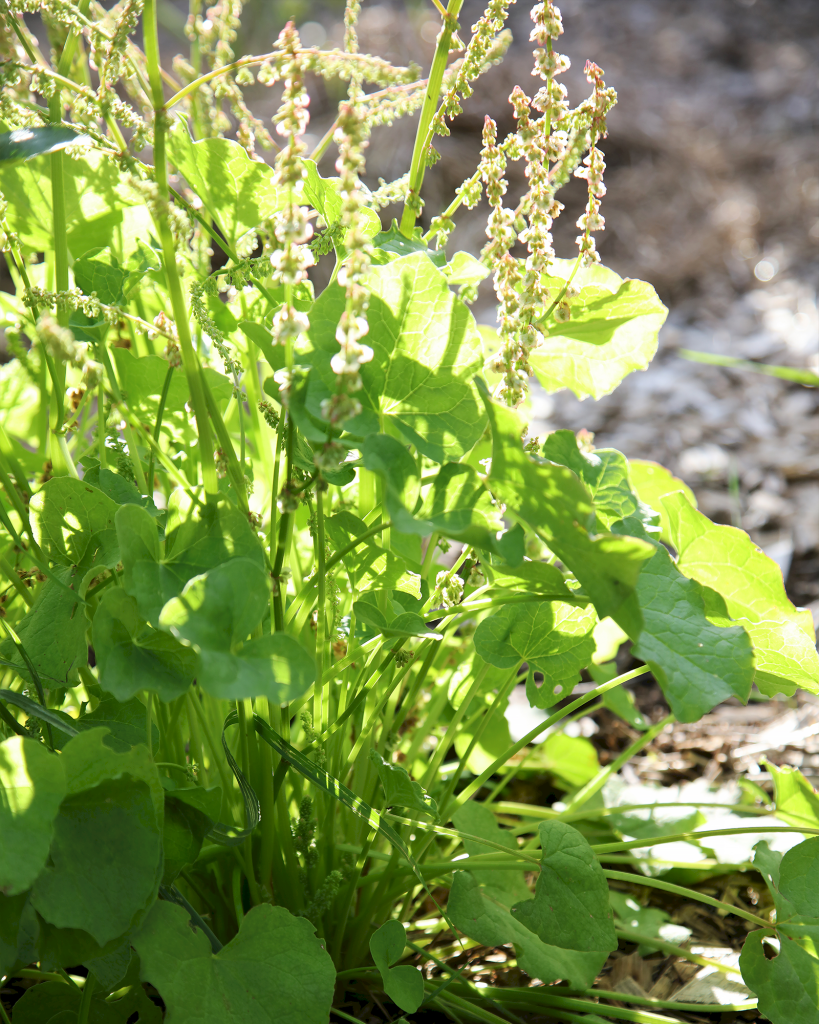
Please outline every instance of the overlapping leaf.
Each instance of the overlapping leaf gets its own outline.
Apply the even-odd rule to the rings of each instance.
[[[545,389],[551,393],[567,387],[579,398],[591,397],[598,398],[611,392],[632,371],[646,368],[656,352],[659,331],[668,314],[652,286],[642,281],[624,280],[608,268],[593,264],[577,270],[572,283],[580,291],[570,299],[571,318],[564,322],[549,321],[544,331],[545,340],[532,351],[530,361],[536,375]],[[545,281],[555,299],[562,291],[575,268],[574,261],[556,259],[551,265],[552,275]]]
[[[294,917],[282,906],[259,905],[243,916],[237,936],[214,956],[206,935],[191,927],[186,911],[168,902],[157,902],[133,942],[142,964],[142,977],[157,988],[168,1009],[168,1021],[196,1019],[201,1024],[275,1024],[282,1021],[297,1021],[301,1024],[326,1024],[333,996],[335,970],[331,959],[307,919]]]
[[[746,629],[753,643],[755,668],[754,681],[763,692],[770,694],[780,691],[792,693],[797,685],[819,694],[819,656],[816,650],[815,634],[810,610],[796,610],[787,598],[780,568],[760,550],[744,532],[735,528],[713,524],[679,493],[672,493],[661,499],[670,522],[672,542],[678,552],[678,565],[681,571],[722,596],[728,615]]]
[[[510,668],[522,662],[528,662],[530,673],[527,683],[527,697],[534,707],[547,708],[568,695],[580,678],[580,672],[590,661],[595,648],[592,632],[597,619],[594,609],[555,601],[536,602],[505,605],[481,621],[474,635],[475,649],[484,660],[500,668]],[[544,678],[541,685],[535,685],[533,671],[541,672]]]
[[[457,461],[480,437],[486,420],[472,379],[483,365],[482,341],[470,311],[449,289],[446,279],[424,254],[412,254],[372,268],[367,283],[372,290],[368,313],[369,331],[364,341],[373,349],[373,360],[362,366],[360,399],[369,418],[358,417],[372,425],[373,414],[390,423],[423,453],[438,462]],[[329,361],[338,350],[335,331],[345,307],[345,292],[338,284],[331,284],[316,301],[311,314],[310,339],[315,349],[314,361],[327,386],[334,386],[335,377]],[[354,418],[346,424],[351,431],[369,433],[378,427],[369,425],[362,431]]]
[[[761,929],[747,936],[740,960],[743,979],[759,998],[759,1010],[774,1024],[813,1024],[819,1004],[819,872],[819,837],[808,839],[780,857],[770,851],[764,842],[757,845],[755,859],[767,881],[775,902],[778,950],[771,949],[772,957],[767,956],[764,947],[765,933]]]
[[[0,891],[6,896],[15,896],[27,890],[45,865],[53,832],[53,823],[67,789],[61,759],[33,739],[15,736],[0,743],[0,851]]]
[[[196,657],[192,650],[182,645],[168,633],[150,627],[140,618],[136,600],[119,587],[114,587],[104,593],[95,613],[93,623],[93,642],[99,674],[100,686],[119,701],[126,701],[143,689],[154,690],[165,702],[173,700],[184,693],[193,680],[196,668]]]
[[[306,691],[315,679],[314,661],[294,638],[282,633],[269,634],[247,639],[261,623],[269,601],[267,577],[254,561],[247,558],[233,558],[206,573],[192,578],[179,595],[165,605],[159,618],[159,626],[195,647],[198,655],[197,680],[206,692],[221,699],[238,699],[263,696],[274,704],[296,699]]]

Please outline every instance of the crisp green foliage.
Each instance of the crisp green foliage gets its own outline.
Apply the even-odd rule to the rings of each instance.
[[[765,937],[762,931],[753,932],[746,940],[740,961],[743,979],[759,995],[759,1008],[776,1024],[806,1024],[814,1019],[819,1001],[819,958],[816,951],[819,938],[819,837],[806,840],[783,856],[771,853],[764,842],[757,845],[756,856],[775,901],[778,950],[771,960],[766,956],[764,948]]]
[[[417,968],[406,966],[392,967],[394,963],[402,958],[406,941],[406,933],[402,924],[394,919],[386,922],[371,936],[369,945],[373,960],[380,974],[386,994],[405,1012],[413,1013],[419,1009],[424,997],[424,985],[422,976]]]
[[[627,805],[617,759],[606,765],[573,720],[602,703],[636,732],[636,753],[664,726],[644,717],[624,683],[651,672],[676,720],[691,723],[723,701],[819,689],[819,665],[810,615],[789,604],[778,568],[740,531],[708,522],[685,484],[654,463],[634,461],[562,429],[530,442],[524,396],[532,370],[546,388],[598,398],[652,358],[666,311],[649,285],[614,275],[595,256],[606,113],[615,99],[591,64],[592,97],[569,111],[543,48],[536,73],[551,83],[505,142],[487,119],[480,166],[424,235],[416,223],[431,140],[503,46],[494,3],[457,68],[444,73],[461,0],[451,0],[428,79],[356,51],[351,3],[345,51],[304,48],[288,25],[270,55],[233,61],[236,5],[191,10],[192,62],[162,77],[154,1],[116,8],[122,31],[110,34],[101,9],[44,1],[52,68],[14,8],[3,21],[22,47],[0,70],[10,124],[0,136],[0,231],[16,295],[3,293],[0,320],[12,358],[0,371],[0,757],[0,974],[34,979],[12,1010],[14,1023],[320,1023],[369,999],[391,1016],[430,1011],[456,1020],[519,1021],[521,1012],[606,1020],[608,1003],[588,994],[619,940],[635,930],[641,951],[665,942],[668,915],[608,887],[606,857],[632,870],[612,877],[669,888],[661,840],[681,834],[710,861],[688,880],[733,872],[717,840],[692,833],[708,822],[708,800],[663,814],[660,786]],[[776,923],[725,902],[751,924],[741,970],[773,1024],[814,1020],[818,979],[817,837],[780,854],[759,842],[753,863],[776,901]],[[371,191],[361,181],[369,131],[423,103],[409,175]],[[328,135],[306,159],[307,75],[351,83],[333,130],[338,177],[321,174]],[[576,260],[553,259],[550,230],[560,188],[575,173],[590,185]],[[772,765],[777,815],[795,833],[819,833],[819,799],[801,773]],[[522,983],[479,989],[457,961],[466,944],[513,949]],[[267,163],[253,149],[270,141],[241,94],[256,67],[260,83],[286,85],[275,121],[282,146]],[[482,189],[490,202],[487,243],[481,254],[445,252],[459,205],[478,203]],[[528,188],[514,215],[502,207],[507,161],[522,159]],[[498,301],[498,330],[478,324],[468,304],[491,283]],[[757,841],[753,795],[719,813]],[[559,39],[559,15],[549,0],[534,10],[539,42]],[[519,802],[544,787],[541,775],[563,796],[547,808]],[[405,199],[402,218],[384,230],[378,209]],[[88,128],[85,150],[62,152],[80,137],[57,121]],[[48,972],[88,973],[84,990]],[[763,946],[776,932],[781,952],[771,960]],[[616,1019],[649,1020],[619,1004]]]
[[[308,921],[297,919],[282,907],[259,906],[247,913],[235,938],[214,956],[206,937],[190,927],[187,913],[178,907],[162,902],[157,903],[132,941],[140,957],[142,977],[156,986],[168,1007],[168,1022],[188,1020],[190,1006],[202,1006],[198,1015],[203,1024],[272,1024],[286,1019],[308,1024],[324,1024],[332,1000],[335,971],[331,960]]]
[[[569,323],[555,323],[548,326],[545,340],[532,355],[531,362],[536,375],[545,389],[551,393],[567,387],[579,398],[599,398],[611,392],[632,370],[645,370],[656,352],[658,331],[666,319],[667,311],[650,285],[642,281],[624,280],[608,268],[597,265],[580,269],[572,282],[580,290],[572,302],[572,315]],[[547,283],[557,294],[571,276],[575,261],[555,260]]]

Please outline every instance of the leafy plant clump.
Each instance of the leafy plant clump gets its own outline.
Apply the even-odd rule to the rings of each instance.
[[[660,1022],[691,1006],[593,987],[618,939],[704,961],[661,935],[661,915],[623,897],[634,883],[705,903],[748,924],[741,974],[773,1024],[814,1022],[819,988],[819,800],[799,773],[774,770],[779,821],[759,825],[757,791],[723,811],[731,826],[702,831],[707,796],[664,819],[662,794],[618,804],[616,770],[671,721],[693,722],[724,699],[819,690],[819,667],[810,615],[788,603],[779,571],[740,530],[712,524],[668,471],[559,430],[542,439],[527,436],[527,381],[598,398],[651,360],[666,312],[650,285],[620,278],[598,262],[607,114],[616,98],[596,64],[585,66],[591,95],[572,109],[559,78],[569,61],[552,49],[564,29],[551,0],[532,9],[536,94],[512,91],[516,130],[503,139],[487,117],[479,167],[422,232],[422,179],[473,81],[503,57],[508,0],[492,0],[464,46],[457,21],[462,0],[448,0],[428,78],[358,51],[355,2],[346,8],[344,49],[305,48],[291,23],[269,53],[237,59],[232,47],[242,5],[190,6],[191,57],[160,67],[155,0],[123,0],[109,11],[92,2],[10,0],[4,10],[0,154],[3,247],[17,294],[0,294],[10,361],[0,371],[1,611],[0,977],[27,981],[13,1022],[239,1022],[352,1020],[363,1003],[492,1024],[535,1014],[561,1020]],[[743,858],[767,881],[775,915],[678,886],[663,843],[686,843],[713,876],[733,869],[718,852],[725,834],[749,843]],[[399,117],[417,114],[416,142],[408,174],[371,192],[362,184],[369,133]],[[601,701],[627,721],[638,739],[604,770],[589,743],[561,727]],[[550,237],[560,190],[574,175],[589,187],[573,258],[556,258]],[[309,75],[343,93],[333,131],[307,155]],[[475,985],[461,955],[477,946],[505,948],[521,984]],[[487,243],[479,255],[446,251],[458,209],[488,201]],[[510,802],[515,777],[547,769],[567,796],[552,808]],[[623,683],[651,671],[673,714],[654,726],[642,719]],[[504,713],[517,686],[545,717],[514,743]],[[255,81],[280,91],[273,138],[245,98]],[[479,328],[468,306],[489,274],[498,300],[498,329]],[[510,160],[524,163],[527,190],[513,205],[505,176]],[[626,640],[639,667],[619,675],[614,656]],[[331,282],[316,296],[309,273],[327,263]],[[401,218],[385,231],[378,210],[403,202]],[[32,36],[21,14],[41,13],[42,38]],[[318,169],[332,144],[336,176]],[[596,685],[571,698],[584,670]]]

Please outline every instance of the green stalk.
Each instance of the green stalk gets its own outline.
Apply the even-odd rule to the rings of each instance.
[[[317,591],[316,650],[316,678],[314,686],[313,719],[316,731],[320,733],[324,730],[323,699],[323,683],[326,637],[326,574],[325,561],[326,547],[324,513],[324,497],[321,487],[321,481],[318,481],[315,489],[316,499],[316,540],[315,544]]]
[[[153,432],[153,439],[159,446],[160,434],[166,404],[173,376],[173,367],[169,364],[165,377],[158,407],[156,420]],[[153,491],[154,469],[154,449],[150,450],[147,478],[147,485],[148,489],[146,492],[150,498]]]
[[[596,845],[592,847],[596,854],[611,853],[681,841],[736,834],[753,834],[785,832],[796,832],[807,835],[819,835],[819,828],[813,828],[802,826],[751,826],[747,827],[689,832],[668,836],[661,836],[646,840],[638,840]],[[627,808],[612,808],[615,812],[620,813]],[[671,804],[670,806],[687,806],[685,805]],[[692,804],[688,806],[704,806]]]
[[[426,152],[430,142],[429,130],[438,106],[445,71],[449,56],[452,35],[457,25],[457,18],[464,0],[449,0],[434,55],[424,101],[419,120],[411,163],[407,196],[401,217],[400,230],[407,237],[411,237],[420,209],[420,193],[426,166]]]
[[[161,245],[175,323],[198,430],[198,443],[204,490],[209,497],[218,495],[218,483],[214,459],[214,452],[200,364],[192,343],[188,312],[177,268],[173,239],[167,218],[159,210],[154,218]],[[156,8],[157,0],[146,0],[143,18],[144,45],[154,111],[154,150],[155,178],[162,207],[170,203],[166,149],[167,116],[160,67]]]
[[[96,983],[93,973],[89,972],[82,990],[82,996],[77,1018],[77,1024],[88,1024],[92,998]]]
[[[623,872],[604,869],[603,874],[608,879],[636,885],[644,885],[650,888],[654,888],[706,904],[714,908],[740,917],[762,928],[771,929],[771,923],[763,918],[744,910],[741,908],[707,896],[697,891],[658,879],[632,873]]]
[[[559,710],[534,728],[496,760],[458,795],[458,806],[462,805],[481,788],[488,779],[507,763],[509,759],[538,737],[542,733],[580,707],[599,697],[604,693],[630,680],[647,673],[649,669],[645,666],[640,666],[601,685],[581,696],[565,707]]]
[[[607,780],[619,771],[632,757],[651,743],[665,728],[669,724],[676,720],[674,715],[670,714],[650,728],[612,762],[601,770],[571,798],[566,808],[567,815],[576,811],[604,786]]]

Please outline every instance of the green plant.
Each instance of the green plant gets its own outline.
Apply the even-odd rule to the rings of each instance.
[[[812,1020],[819,966],[815,953],[819,838],[808,838],[780,860],[761,842],[754,857],[776,900],[777,921],[668,881],[661,844],[685,839],[712,853],[715,837],[792,831],[819,837],[818,800],[798,773],[776,775],[781,825],[753,824],[762,807],[752,793],[729,828],[700,830],[702,798],[685,817],[660,826],[651,807],[614,806],[606,788],[620,765],[674,718],[690,723],[726,698],[819,688],[819,669],[810,617],[788,603],[778,570],[740,531],[711,524],[671,474],[561,431],[529,439],[520,407],[532,372],[546,388],[599,397],[652,358],[665,310],[648,284],[622,279],[599,264],[592,233],[601,229],[604,119],[616,97],[589,63],[590,98],[571,110],[557,77],[568,62],[551,48],[563,29],[551,1],[533,9],[537,95],[511,94],[518,129],[502,141],[487,117],[480,166],[424,235],[417,227],[424,172],[473,80],[503,56],[507,0],[492,0],[461,58],[451,64],[461,0],[449,0],[429,78],[357,52],[357,3],[347,7],[344,51],[305,49],[289,24],[271,53],[236,60],[230,47],[241,5],[190,9],[191,60],[160,68],[155,0],[126,0],[113,9],[54,1],[41,5],[51,60],[23,24],[20,3],[5,7],[0,181],[5,253],[17,293],[1,295],[11,360],[2,370],[2,661],[0,773],[0,974],[37,980],[14,1007],[14,1020],[159,1021],[143,981],[160,993],[168,1021],[324,1021],[358,992],[380,993],[409,1015],[428,1005],[457,1021],[515,1021],[532,1011],[565,1020],[665,1021],[668,1004],[591,987],[619,937],[707,962],[661,937],[655,910],[642,931],[627,926],[610,891],[634,881],[738,915],[754,927],[743,955],[744,976],[775,1024]],[[360,182],[371,129],[421,109],[409,175],[369,193]],[[643,732],[622,758],[602,770],[584,740],[551,729],[599,699]],[[316,166],[331,138],[306,157],[308,73],[347,82],[334,133],[338,177],[323,177]],[[513,945],[520,968],[545,986],[480,988],[451,960],[473,945]],[[561,207],[555,194],[574,174],[589,184],[575,259],[556,259],[549,230]],[[488,242],[480,256],[444,251],[459,205],[476,206],[483,190],[489,203]],[[258,81],[284,89],[275,125],[282,142],[271,167],[253,157],[271,139],[244,99],[255,70]],[[567,793],[564,811],[502,800],[516,774],[547,768]],[[649,728],[621,685],[650,670],[662,687],[673,716]],[[549,717],[513,744],[503,712],[517,683]],[[494,274],[500,327],[479,330],[467,304],[486,275]],[[524,160],[529,188],[513,210],[504,206],[507,161]],[[307,271],[318,259],[333,262],[331,283],[316,298]],[[613,656],[626,638],[641,666],[618,675]],[[403,200],[401,223],[383,231],[377,209]],[[768,960],[761,946],[778,935],[788,955]],[[569,701],[585,668],[599,685]],[[729,870],[715,853],[708,870]]]

